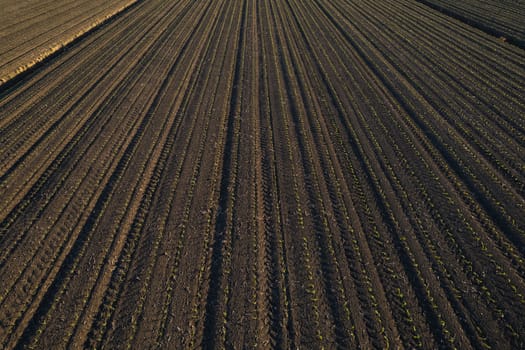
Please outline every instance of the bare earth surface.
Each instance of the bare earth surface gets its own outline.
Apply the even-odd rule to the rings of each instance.
[[[525,51],[415,0],[237,0],[144,0],[133,4],[29,70],[0,86],[0,348],[5,349],[152,349],[323,349],[525,349]],[[0,67],[17,67],[51,40],[66,43],[84,24],[131,2],[69,2],[71,17],[61,17],[55,2],[20,1],[3,10],[21,13],[9,23],[1,22]],[[22,40],[17,27],[33,34]]]
[[[444,13],[495,36],[499,36],[503,40],[507,40],[525,50],[525,0],[468,0],[464,1],[444,0],[417,0]]]
[[[87,32],[91,30],[137,1],[138,0],[58,0],[0,0],[0,85],[20,73],[25,71]]]

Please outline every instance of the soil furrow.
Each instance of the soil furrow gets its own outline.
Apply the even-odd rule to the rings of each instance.
[[[21,73],[0,87],[0,347],[8,349],[46,348],[265,349],[519,349],[525,346],[525,237],[524,99],[525,57],[523,51],[416,1],[274,0],[213,1],[121,0],[111,4],[94,1],[5,0],[0,22],[0,67],[20,67]],[[471,0],[457,5],[476,22],[492,10],[494,22],[522,17],[512,1]],[[126,9],[113,16],[111,11],[124,3]]]

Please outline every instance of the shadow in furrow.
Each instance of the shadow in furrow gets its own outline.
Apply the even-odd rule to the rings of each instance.
[[[227,209],[230,196],[231,162],[232,156],[231,151],[233,147],[234,137],[234,126],[236,106],[240,103],[241,64],[244,41],[244,29],[246,25],[246,13],[247,1],[244,1],[242,10],[240,32],[238,40],[237,52],[232,87],[232,91],[230,100],[226,136],[226,141],[224,147],[218,207],[219,209],[216,218],[212,251],[210,275],[209,288],[206,302],[204,327],[203,336],[203,348],[208,349],[214,348],[217,331],[218,314],[217,307],[220,303],[219,299],[223,266],[223,251],[224,241],[227,227]]]

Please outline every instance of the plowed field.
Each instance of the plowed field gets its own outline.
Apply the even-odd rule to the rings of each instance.
[[[30,64],[0,86],[0,348],[5,349],[151,349],[225,348],[230,349],[524,349],[525,341],[525,50],[415,0],[354,1],[336,0],[166,0],[120,1],[103,17],[92,2],[70,2],[81,16],[48,15],[53,2],[41,0],[43,23],[20,4],[20,19],[8,25],[24,27],[34,37],[61,42],[65,48],[49,51],[38,65]],[[0,67],[27,65],[21,55],[3,56],[13,45],[29,52],[37,41],[0,39]]]
[[[58,1],[44,0],[0,0],[0,84],[5,82],[39,63],[49,56],[64,48],[75,39],[84,35],[88,32],[95,29],[102,23],[117,15],[125,9],[135,3],[138,0],[115,0],[111,1],[95,0],[62,0]]]

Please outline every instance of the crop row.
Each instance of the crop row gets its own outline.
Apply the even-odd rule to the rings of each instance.
[[[516,201],[519,202],[518,196],[514,195],[513,195]],[[461,185],[459,180],[456,180],[456,183],[458,183],[458,186],[463,186],[465,185]],[[424,137],[422,138],[423,142],[427,142]],[[462,190],[464,191],[460,191],[460,193],[464,193],[466,191]],[[509,195],[512,195],[512,192],[509,191]],[[512,187],[510,186],[509,186],[510,188]],[[452,130],[451,128],[450,130]],[[494,176],[493,174],[492,176]],[[509,251],[508,253],[510,253]],[[515,253],[514,254],[515,256]]]
[[[0,345],[5,348],[195,348],[519,348],[523,343],[523,315],[525,311],[525,258],[523,248],[523,132],[523,53],[413,1],[356,2],[320,0],[154,1],[140,2],[108,24],[77,41],[52,59],[0,90],[0,191]],[[20,19],[20,27],[43,20],[51,3],[44,1]]]
[[[417,0],[422,3],[447,15],[457,19],[488,33],[499,37],[523,48],[525,47],[525,29],[523,28],[525,8],[522,2],[504,1],[489,1],[473,0],[462,2],[458,2],[447,0]]]
[[[138,322],[147,307],[152,305],[151,299],[146,292],[157,291],[156,285],[164,281],[152,277],[163,273],[167,282],[164,290],[158,290],[159,296],[154,298],[155,307],[163,307],[157,311],[162,315],[155,338],[158,345],[165,341],[167,321],[173,314],[170,310],[175,278],[182,250],[185,246],[185,227],[188,223],[187,217],[177,226],[180,230],[179,237],[170,237],[170,233],[174,228],[171,223],[173,212],[179,211],[172,203],[176,198],[175,190],[186,177],[181,177],[182,167],[186,164],[191,164],[194,170],[192,176],[187,176],[187,180],[195,178],[202,163],[201,158],[192,161],[186,160],[187,152],[191,144],[190,140],[197,136],[195,129],[197,119],[195,117],[189,127],[187,138],[173,139],[174,145],[170,151],[178,150],[176,154],[179,160],[174,162],[174,153],[168,154],[171,160],[166,170],[159,166],[159,171],[164,171],[173,177],[161,177],[158,192],[153,199],[152,207],[145,219],[140,225],[143,229],[135,252],[131,252],[127,262],[130,266],[128,271],[121,270],[125,267],[120,266],[121,272],[128,274],[120,277],[122,285],[116,299],[111,301],[117,305],[103,304],[100,309],[102,320],[111,316],[113,326],[106,334],[110,337],[104,341],[108,343],[123,342],[130,347],[140,328]],[[178,115],[178,131],[173,137],[184,132],[183,125],[186,119],[182,117],[187,112],[188,104],[185,100],[188,91],[181,89],[178,94],[177,103],[180,109],[172,107],[170,113]],[[189,209],[193,196],[192,186],[186,195],[185,204],[180,206],[184,216],[189,213]],[[134,304],[118,304],[119,300],[136,300],[135,311],[130,314],[119,314],[122,308],[128,309]],[[195,91],[195,80],[189,77],[195,74],[191,70],[179,72],[187,76],[181,80],[188,84],[193,80],[193,85],[189,92]],[[197,55],[191,58],[195,51],[189,50],[185,53],[185,60],[191,59],[193,63],[189,67],[195,67],[201,56]],[[103,332],[108,325],[104,323],[102,329],[93,331]],[[130,315],[133,327],[129,329],[128,324]],[[121,318],[126,315],[125,324],[120,324]],[[113,331],[117,331],[118,337],[113,337]],[[202,43],[196,42],[202,51]],[[201,16],[202,23],[203,13],[195,12]],[[202,152],[194,155],[202,157]],[[111,296],[112,291],[110,289],[107,294]],[[184,140],[184,144],[176,145]],[[158,300],[165,300],[161,304]],[[126,331],[120,329],[121,325]],[[164,198],[167,193],[171,194]]]
[[[381,283],[376,280],[376,287],[373,289],[371,282],[376,278],[373,273],[368,277],[369,272],[365,272],[360,278],[363,279],[366,284],[360,288],[358,287],[359,298],[364,304],[362,309],[372,311],[374,305],[377,305],[377,298],[372,291],[375,290],[381,298],[378,300],[384,300]],[[330,100],[336,103],[340,103],[336,93],[332,90],[331,83],[322,76],[325,74],[330,74],[331,67],[335,67],[329,63],[331,61],[324,61],[328,63],[322,67],[317,67],[320,71],[321,76],[316,79],[320,79],[319,84],[317,87],[317,91],[321,91],[323,84],[326,84],[330,91],[327,91],[328,95],[325,98],[321,99],[322,103],[321,104],[324,111],[322,114],[329,115],[329,114],[333,115],[337,113],[337,110],[333,110],[334,107],[330,107]],[[346,253],[349,258],[354,255],[358,258],[363,255],[367,257],[367,259],[373,259],[369,254],[369,248],[366,244],[366,241],[362,235],[358,241],[357,237],[344,237],[348,246],[346,249]],[[348,221],[350,214],[352,217],[351,226],[344,229],[342,232],[347,234],[352,233],[359,236],[359,233],[363,228],[366,229],[366,225],[359,228],[360,219],[356,215],[352,202],[347,202],[348,208],[344,211],[351,209],[350,212],[343,212],[343,215],[347,216]],[[316,29],[312,28],[308,28],[312,25],[308,25],[300,29],[306,41],[307,40],[312,40],[311,38],[316,36],[310,36],[310,30],[315,33]],[[353,276],[357,283],[359,281],[358,272],[362,272],[354,265],[358,262],[352,262],[350,266],[352,270]],[[300,8],[298,9],[293,9],[305,17],[295,17],[299,22],[299,18],[308,18],[307,12],[302,12],[305,10]],[[338,152],[333,154],[334,156],[337,154],[343,155],[344,154],[348,154],[348,151],[344,149],[339,149]],[[365,301],[365,295],[370,294],[370,300],[367,304]],[[389,336],[384,338],[386,339],[388,345],[389,339],[394,339],[396,336]],[[361,336],[359,339],[362,344],[366,344]],[[338,133],[337,129],[335,130],[332,129],[331,133]],[[384,327],[392,327],[387,322]],[[325,49],[332,49],[327,45],[325,45]],[[359,208],[363,208],[363,204],[359,203]],[[348,114],[348,112],[341,112],[341,115]],[[343,182],[339,186],[346,187]],[[352,225],[356,227],[355,232],[352,228]],[[357,310],[357,307],[352,307],[352,310]],[[308,10],[308,14],[312,12],[312,10]],[[351,165],[350,168],[346,167],[346,169],[352,169]],[[363,329],[361,325],[358,329]],[[301,23],[297,24],[302,27]],[[352,192],[356,191],[355,187]],[[329,72],[325,72],[327,68]],[[335,127],[333,123],[331,127]],[[364,225],[362,221],[360,225]],[[330,56],[324,56],[327,58]],[[317,60],[321,60],[319,57]],[[334,81],[332,77],[331,81]],[[359,287],[359,284],[355,285]],[[396,330],[390,330],[391,332]],[[355,199],[353,199],[354,203]],[[377,228],[375,228],[376,232]],[[370,261],[374,260],[367,260]]]
[[[138,28],[131,30],[119,29],[115,35],[112,33],[98,40],[108,40],[102,45],[108,45],[103,55],[98,55],[99,60],[94,59],[98,54],[78,55],[90,51],[90,40],[77,51],[71,53],[73,57],[83,57],[78,60],[66,60],[66,64],[59,62],[52,66],[47,76],[38,76],[37,82],[31,83],[32,87],[24,91],[13,100],[7,98],[1,109],[9,118],[1,120],[9,122],[2,126],[2,157],[3,161],[1,189],[5,193],[2,197],[2,218],[18,203],[42,176],[47,167],[53,166],[53,160],[71,139],[88,122],[88,116],[101,110],[104,101],[126,91],[123,83],[119,90],[114,87],[124,79],[132,79],[127,75],[140,57],[141,51],[151,45],[151,35],[141,34]],[[65,82],[56,81],[50,82],[55,74],[64,75]],[[85,84],[77,84],[76,79],[79,75],[86,78]],[[50,106],[49,100],[44,100],[44,95],[55,102]],[[95,92],[102,86],[107,87],[100,93]],[[139,17],[136,21],[146,21],[146,17]],[[106,62],[107,66],[102,65],[100,60]],[[117,41],[119,45],[112,45],[113,41]],[[117,71],[116,67],[125,68]],[[137,41],[129,41],[133,37]]]
[[[134,1],[128,1],[124,0],[110,3],[105,3],[97,1],[76,1],[64,0],[59,3],[48,1],[43,2],[37,1],[21,2],[9,1],[3,4],[0,29],[3,35],[2,46],[0,50],[0,85],[1,85],[40,62],[81,36],[97,27],[134,4]]]
[[[101,148],[96,148],[94,149],[105,150],[107,155],[107,156],[112,155],[116,156],[116,162],[114,159],[112,167],[119,166],[118,164],[124,164],[119,157],[118,153],[119,149],[123,151],[123,146],[116,147],[114,145],[107,147],[106,142],[102,142],[103,140],[102,136],[110,136],[110,138],[106,138],[106,140],[111,140],[114,142],[118,142],[123,138],[118,137],[118,133],[113,132],[106,127],[103,133],[96,134],[95,138],[97,142],[87,140],[86,146],[93,145]],[[133,130],[143,130],[147,124],[142,123],[142,125],[137,129],[137,128],[140,123],[140,119],[128,118],[126,123],[123,123],[116,118],[108,119],[113,122],[115,126],[119,125],[120,127],[125,126],[128,122],[128,126],[120,131],[121,135],[124,136],[131,131],[129,135],[133,136]],[[77,215],[82,214],[83,216],[89,215],[90,210],[82,209],[79,208],[78,205],[72,205],[72,203],[69,203],[69,207],[66,209],[71,211],[76,214],[70,215],[62,214],[61,217],[65,225],[69,225],[75,221],[70,221]],[[75,201],[82,201],[82,203],[87,204],[86,198],[87,199],[91,197],[86,193],[75,191],[76,186],[67,185],[67,181],[63,188],[61,191],[68,195],[75,194],[78,196],[74,197],[70,197]],[[133,86],[135,86],[138,88],[133,92],[141,94],[141,90],[143,90],[145,85],[143,79],[141,82],[141,75],[140,74],[136,75],[130,75],[127,77],[133,77],[133,80],[129,82],[124,80],[124,85],[128,89]],[[84,167],[89,166],[84,157],[84,162],[82,163],[82,167],[75,169],[75,171],[92,177],[98,173],[102,174],[106,173],[106,179],[111,174],[111,170],[107,172],[107,169],[99,169],[102,171],[93,171],[94,167],[91,165],[91,172]],[[126,107],[130,109],[124,109],[121,111],[125,113],[120,114],[120,116],[131,115],[146,115],[141,109],[140,104],[142,101],[131,98],[132,100],[136,100],[135,105],[130,105]],[[100,192],[103,188],[100,182],[94,182],[91,178],[90,182],[86,182],[87,180],[76,182],[78,186],[82,186],[82,191],[90,190],[92,187],[86,186],[90,183],[98,187]],[[64,255],[68,250],[67,246],[63,248],[65,253],[61,253],[61,250],[51,249],[51,251],[55,250],[57,252],[53,254],[49,254],[49,248],[39,250],[47,254],[42,256],[48,261],[53,262],[53,260],[47,260],[53,258],[54,254],[60,254]],[[88,159],[96,159],[97,164],[108,165],[112,164],[110,163],[109,158],[106,160],[102,156],[98,155],[93,158],[89,158],[93,153],[86,153],[85,157]],[[45,230],[42,232],[48,232],[45,234],[51,234],[56,232],[60,232],[67,233],[68,229],[57,230],[56,224],[54,229],[44,227],[40,224],[41,225],[37,226],[39,230]],[[140,70],[144,71],[148,66],[154,69],[158,69],[154,61],[151,64],[143,66],[139,65],[137,66]],[[120,103],[115,103],[110,107],[114,110],[123,102],[127,101],[124,94],[124,99],[122,99]],[[113,112],[103,109],[98,112],[103,115],[108,113],[112,116]],[[34,280],[34,276],[30,281],[33,285],[33,289],[39,286]],[[52,197],[48,199],[55,199],[52,203],[63,203],[67,204],[67,202],[59,201]],[[36,264],[31,266],[41,269],[43,265]],[[44,217],[48,220],[50,220],[49,214],[44,214]],[[36,236],[33,234],[27,236],[34,240]],[[70,240],[68,244],[70,249],[74,239]],[[55,215],[61,214],[61,210],[57,210]],[[130,136],[127,136],[128,142],[132,141]],[[82,222],[81,220],[77,227],[81,228]],[[52,280],[53,275],[50,275],[48,281]],[[149,98],[147,94],[143,94],[144,98]],[[47,243],[56,242],[56,238]],[[104,123],[101,123],[96,126],[104,126]],[[16,308],[20,311],[24,310],[19,307]],[[13,273],[12,276],[16,278],[16,274]],[[19,282],[17,282],[17,286],[21,287]],[[148,57],[143,57],[147,62]],[[81,152],[85,151],[81,148],[79,148]],[[155,77],[155,74],[152,74],[151,77]],[[145,118],[146,121],[151,118]],[[95,196],[93,200],[97,201]],[[137,140],[132,142],[138,142],[138,138]],[[143,132],[141,132],[136,135],[139,135]],[[95,117],[94,120],[98,120]],[[97,204],[100,201],[99,198]],[[46,206],[42,207],[46,209]],[[24,267],[21,264],[20,267]],[[45,273],[45,270],[41,271]],[[107,153],[109,151],[112,153]],[[122,154],[119,155],[122,157]],[[134,127],[130,127],[134,125]],[[84,220],[86,219],[84,216]],[[75,237],[74,235],[71,237]],[[57,238],[60,236],[56,236]],[[55,266],[58,267],[59,265]]]
[[[373,120],[381,120],[381,119],[380,115],[378,115],[374,118],[371,119]],[[368,93],[370,94],[366,94],[363,96],[366,100],[366,96],[370,96],[372,94]],[[400,216],[398,213],[397,215],[395,215],[396,218]],[[402,169],[400,168],[396,166],[395,169]],[[356,75],[354,74],[353,74],[349,76],[351,77]],[[345,56],[349,56],[348,52]],[[375,173],[379,173],[378,172],[376,169]],[[343,44],[340,46],[344,46],[344,41]],[[373,137],[372,135],[367,138]],[[365,26],[363,25],[362,27],[364,28]],[[515,295],[518,297],[519,297],[519,295]],[[343,66],[344,66],[344,64],[340,65]],[[374,88],[372,89],[376,89],[378,88]],[[403,196],[407,196],[406,194]],[[333,12],[334,11],[330,12],[333,13]],[[367,122],[366,122],[367,124],[369,123]],[[377,149],[380,150],[380,149],[381,148]],[[329,56],[332,57],[334,56]],[[375,130],[377,130],[376,128]],[[378,142],[377,140],[376,142]],[[391,167],[390,165],[389,167]],[[406,184],[405,186],[407,186]],[[395,157],[394,158],[395,160]]]
[[[159,221],[155,220],[155,215],[145,221],[144,226],[149,233],[140,238],[144,245],[139,246],[122,293],[125,297],[122,301],[139,298],[135,307],[131,309],[128,303],[117,304],[116,311],[129,310],[124,314],[115,313],[115,328],[108,333],[109,337],[105,342],[112,344],[124,343],[131,347],[135,341],[142,343],[151,331],[156,333],[153,337],[157,344],[177,341],[182,344],[195,341],[189,333],[184,337],[172,338],[174,329],[180,329],[180,321],[186,328],[188,322],[196,322],[196,319],[185,319],[190,313],[180,314],[174,301],[180,301],[180,297],[196,287],[196,283],[203,283],[204,273],[197,279],[189,277],[197,267],[194,261],[189,271],[186,261],[180,259],[187,255],[186,250],[196,248],[187,241],[196,242],[198,230],[197,225],[212,225],[213,207],[207,209],[203,206],[214,205],[214,202],[204,202],[198,192],[209,187],[203,181],[213,162],[205,158],[213,156],[213,152],[206,152],[206,146],[212,139],[212,118],[190,117],[194,115],[210,117],[212,109],[217,111],[215,103],[223,100],[214,95],[202,94],[192,94],[184,103],[185,107],[178,112],[184,123],[189,123],[190,133],[186,139],[186,149],[191,152],[176,155],[182,157],[177,173],[181,172],[177,182],[172,183],[170,177],[166,177],[167,184],[174,187],[171,191],[172,197],[164,198],[165,193],[159,193],[154,205],[167,206],[169,216]],[[200,66],[196,79],[197,85],[189,91],[194,92],[206,88],[211,84],[217,84],[217,74],[210,74],[209,69],[220,69],[221,65],[215,65],[214,59],[220,59],[222,55],[213,56],[219,43],[224,41],[209,35],[203,56],[197,56],[194,62]],[[202,21],[203,37],[209,32],[224,35],[230,33],[226,21],[221,21],[222,16],[227,16],[228,12],[224,10],[225,2],[214,6],[213,11],[222,13],[216,22]],[[191,302],[194,306],[191,310],[202,308],[206,293],[195,293]],[[206,222],[192,222],[188,219],[197,210],[209,218]],[[158,235],[153,241],[158,253],[151,249],[150,233]],[[155,323],[147,321],[159,314],[163,316]],[[202,326],[198,324],[190,328],[196,333]],[[170,199],[181,204],[176,207],[165,199]],[[202,249],[202,259],[206,258],[208,249]],[[132,328],[127,327],[131,316]],[[151,250],[150,257],[142,255]],[[159,275],[165,276],[165,280],[159,279]],[[185,277],[188,283],[180,283]],[[223,29],[215,31],[216,25]],[[161,232],[166,232],[163,240]],[[209,62],[206,57],[214,58]],[[188,50],[188,59],[192,56]],[[118,332],[122,328],[125,332]],[[170,171],[165,174],[174,174]]]
[[[428,186],[432,183],[431,179],[433,179],[427,177],[424,181],[424,186],[428,188]],[[399,88],[399,83],[397,83],[396,88],[396,96],[399,100],[399,95],[400,91],[404,91]],[[409,104],[413,102],[406,101],[402,101],[404,102],[404,106],[411,105]],[[513,298],[521,298],[519,293],[515,294]],[[372,60],[369,62],[374,62],[374,64],[377,67],[376,62],[381,62],[377,60]],[[370,120],[376,121],[377,120],[382,120],[379,118],[374,118]],[[447,214],[443,214],[445,215],[445,217],[451,213],[448,209]],[[396,70],[391,68],[390,72],[395,72]],[[384,146],[383,146],[381,147],[385,147],[385,145],[391,144],[392,143],[384,143]],[[382,113],[383,117],[383,119],[386,115],[387,114]],[[462,211],[457,210],[460,214],[461,216]],[[399,134],[400,132],[399,131],[395,131],[395,133]],[[448,208],[448,206],[446,207],[441,206],[440,208]],[[433,199],[435,205],[436,203],[436,199],[435,199]],[[474,258],[473,261],[477,261],[477,258]],[[494,290],[495,286],[494,286],[490,289]],[[398,169],[402,169],[402,167],[398,167],[400,168],[395,168]],[[365,26],[361,26],[361,28],[365,28]],[[400,156],[396,156],[398,157],[394,157],[394,160],[395,159]],[[415,162],[415,164],[419,164],[419,162]],[[396,173],[400,172],[396,169]],[[492,308],[496,307],[493,304]],[[366,37],[370,39],[370,36]],[[385,83],[382,80],[381,83]],[[455,228],[456,231],[459,228]],[[408,241],[411,242],[410,238]],[[449,220],[451,219],[447,218],[445,218]],[[467,228],[469,227],[467,223]],[[523,289],[521,288],[516,288],[519,289]],[[377,68],[379,69],[381,69],[382,68]],[[380,31],[376,32],[379,33],[379,32]],[[462,219],[465,220],[465,218]],[[470,230],[472,230],[471,227]],[[463,243],[466,244],[466,243],[467,242]],[[386,56],[389,57],[391,56]],[[409,164],[411,163],[406,163]],[[507,269],[509,268],[508,266]]]

